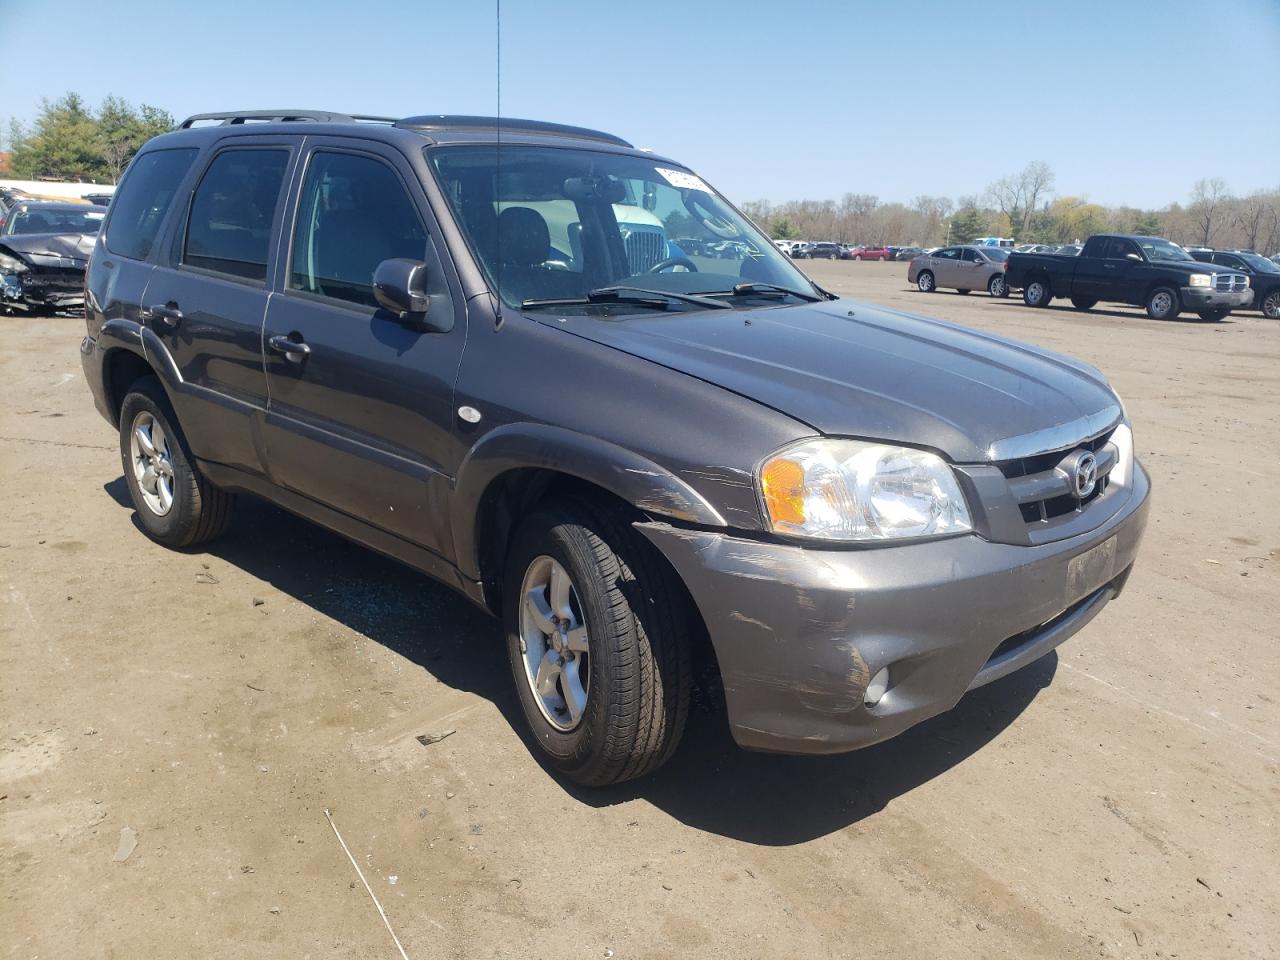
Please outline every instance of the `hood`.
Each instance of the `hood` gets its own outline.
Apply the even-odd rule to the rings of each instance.
[[[690,375],[776,409],[824,434],[888,441],[936,449],[956,462],[979,463],[1062,449],[1113,425],[1122,418],[1121,404],[1101,374],[1087,364],[1025,344],[951,324],[847,300],[786,307],[635,316],[620,320],[589,317],[537,318],[544,323]]]
[[[0,248],[20,257],[35,266],[51,267],[72,266],[84,268],[97,242],[97,234],[20,234],[0,238]]]

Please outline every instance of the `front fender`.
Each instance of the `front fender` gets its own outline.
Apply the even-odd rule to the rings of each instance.
[[[455,479],[452,524],[457,560],[469,576],[480,578],[480,553],[477,541],[477,519],[483,496],[494,480],[509,471],[521,469],[543,469],[569,475],[599,486],[647,513],[708,527],[727,527],[724,517],[698,491],[663,467],[631,451],[610,442],[559,427],[529,422],[508,423],[484,435],[472,448],[460,466]]]

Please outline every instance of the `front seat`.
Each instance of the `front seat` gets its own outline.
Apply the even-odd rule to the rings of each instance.
[[[499,282],[506,299],[519,303],[526,299],[561,298],[582,296],[582,274],[545,267],[551,255],[550,236],[546,221],[538,211],[527,207],[514,206],[505,208],[498,217]]]

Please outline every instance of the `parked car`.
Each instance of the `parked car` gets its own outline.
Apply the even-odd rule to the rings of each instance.
[[[290,123],[270,113],[206,115],[147,143],[128,168],[91,263],[82,364],[97,408],[118,433],[123,471],[139,528],[162,545],[187,550],[225,531],[236,493],[256,494],[437,578],[501,620],[518,700],[535,749],[568,779],[598,785],[634,778],[661,765],[677,746],[689,707],[695,656],[720,673],[732,735],[747,748],[808,753],[844,751],[881,741],[951,707],[966,693],[1041,657],[1091,620],[1125,585],[1146,523],[1149,488],[1121,402],[1096,368],[1025,344],[858,303],[856,313],[809,282],[752,223],[688,169],[600,131],[508,119],[426,116],[376,124],[328,113],[292,112]],[[696,236],[741,242],[748,254],[701,267],[680,256],[635,271],[611,207],[632,204],[687,213]],[[580,216],[561,233],[531,203]]]
[[[1009,288],[1005,274],[1005,262],[1010,253],[1003,248],[963,245],[942,248],[931,254],[921,254],[914,258],[909,265],[907,279],[922,292],[931,293],[940,288],[952,288],[964,295],[975,289],[984,289],[993,297],[1002,298],[1008,296]]]
[[[1012,253],[1007,266],[1008,286],[1022,289],[1025,303],[1036,308],[1046,306],[1056,297],[1069,297],[1075,309],[1090,310],[1101,300],[1144,306],[1152,319],[1171,320],[1184,310],[1195,310],[1203,320],[1218,320],[1252,300],[1249,278],[1241,272],[1222,269],[1207,269],[1177,244],[1162,238],[1126,235],[1095,235],[1088,239],[1078,257]]]
[[[107,192],[96,192],[82,195],[82,199],[92,204],[104,207],[109,206],[113,193]]]
[[[909,261],[913,259],[924,252],[922,248],[915,246],[898,247],[894,255],[894,259],[898,261]]]
[[[790,254],[793,259],[804,259],[809,257],[813,244],[806,241],[793,241]]]
[[[0,310],[6,313],[18,312],[36,314],[78,308],[83,304],[86,266],[104,216],[102,209],[83,205],[21,200],[6,212],[0,225]]]
[[[891,255],[889,249],[882,245],[874,244],[872,245],[858,245],[853,248],[851,259],[858,260],[878,260],[883,261],[891,259]]]
[[[1191,253],[1196,260],[1239,272],[1248,277],[1252,294],[1251,307],[1259,310],[1269,319],[1280,319],[1280,266],[1273,261],[1255,253],[1236,251],[1209,251],[1198,250]]]
[[[837,260],[842,258],[842,249],[839,244],[832,242],[819,242],[812,245],[807,254],[808,258],[821,259]]]
[[[1068,256],[1078,256],[1082,250],[1082,246],[1077,244],[1065,244],[1056,248],[1053,252],[1059,255]]]

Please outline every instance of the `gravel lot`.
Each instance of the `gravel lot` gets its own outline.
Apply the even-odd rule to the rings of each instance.
[[[411,958],[908,957],[1274,957],[1280,948],[1280,780],[1280,325],[1248,313],[1219,324],[1152,322],[1138,310],[1029,310],[1015,300],[915,292],[905,284],[905,263],[805,263],[819,282],[844,295],[981,327],[1083,357],[1106,371],[1127,403],[1156,498],[1143,552],[1125,595],[1056,654],[969,697],[954,711],[874,749],[835,758],[778,758],[738,752],[711,709],[698,715],[675,762],[650,780],[597,794],[568,788],[541,770],[523,743],[496,625],[438,585],[261,503],[243,502],[232,532],[207,552],[173,553],[153,545],[134,528],[113,433],[94,411],[79,368],[80,320],[0,318],[0,479],[0,955],[7,957],[395,957],[396,949],[323,814],[331,813]]]

